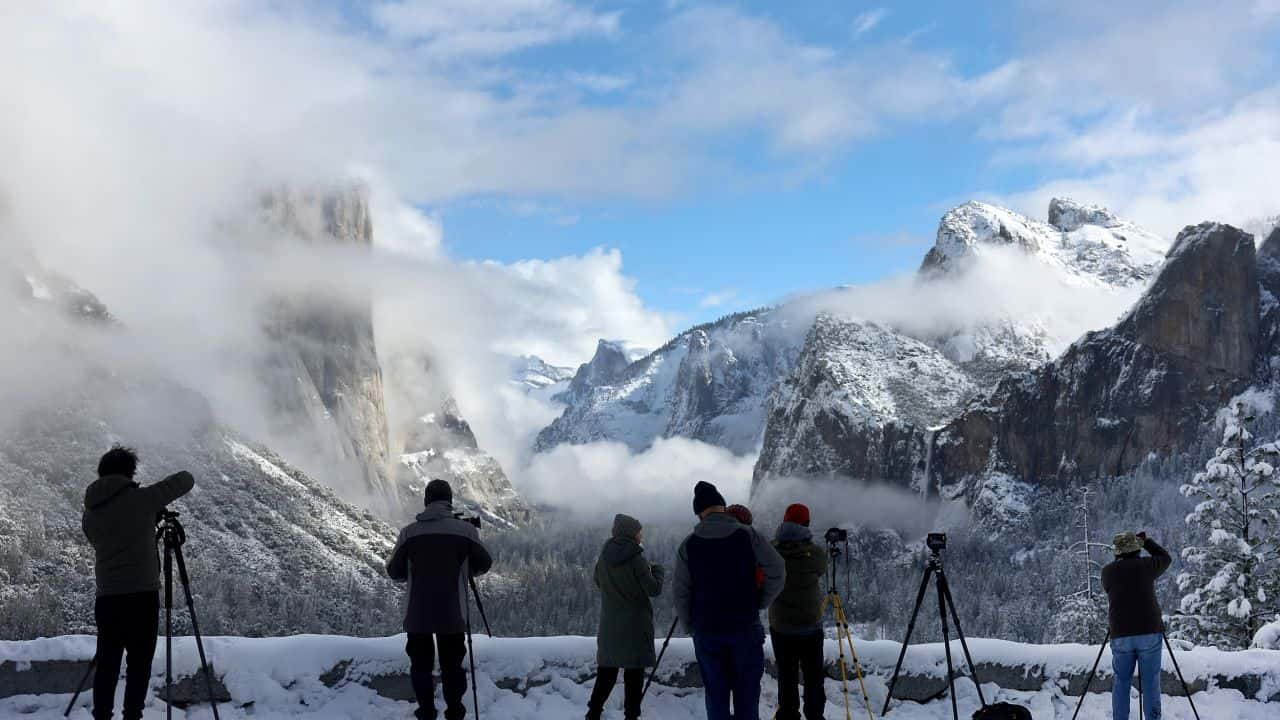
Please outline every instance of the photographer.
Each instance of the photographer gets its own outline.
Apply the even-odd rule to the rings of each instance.
[[[801,720],[799,685],[802,674],[804,683],[804,717],[808,720],[822,720],[825,708],[824,634],[822,624],[823,595],[821,581],[827,571],[827,552],[813,543],[810,528],[810,511],[804,504],[793,504],[787,507],[773,544],[786,563],[785,587],[769,609],[770,635],[778,670],[779,707],[776,720]]]
[[[145,488],[133,480],[139,460],[133,450],[117,445],[100,458],[97,480],[86,489],[81,527],[95,551],[97,662],[93,693],[93,716],[98,720],[110,720],[114,711],[114,697],[123,656],[128,655],[123,711],[124,720],[137,720],[142,717],[157,640],[160,580],[155,531],[157,514],[169,504],[189,492],[194,487],[194,477],[185,470]]]
[[[389,578],[398,581],[409,581],[410,594],[404,627],[408,635],[406,649],[411,665],[411,680],[419,705],[416,715],[419,720],[435,720],[433,669],[438,648],[446,720],[459,720],[467,715],[463,701],[467,688],[463,663],[466,653],[466,620],[464,614],[469,578],[487,573],[492,564],[491,556],[480,542],[477,526],[453,515],[451,485],[437,478],[428,483],[425,496],[426,509],[416,517],[416,521],[402,530],[386,568]]]
[[[1102,569],[1101,581],[1109,601],[1109,620],[1114,673],[1112,706],[1114,720],[1128,720],[1130,707],[1129,695],[1135,663],[1143,680],[1142,695],[1147,718],[1161,718],[1161,700],[1160,679],[1163,627],[1161,610],[1156,597],[1154,583],[1171,565],[1172,559],[1169,553],[1143,533],[1124,532],[1113,537],[1114,560]],[[1149,557],[1139,557],[1143,548],[1149,553]]]
[[[699,482],[694,487],[693,509],[700,521],[678,549],[674,583],[674,597],[678,619],[693,636],[694,649],[705,687],[705,702],[708,720],[757,720],[763,662],[764,629],[758,611],[769,607],[784,586],[786,564],[766,538],[751,527],[743,525],[727,513],[725,499],[711,483]],[[757,585],[757,568],[763,569],[763,585]]]
[[[661,595],[665,573],[662,566],[648,562],[644,555],[641,522],[627,515],[618,513],[614,519],[611,537],[604,545],[594,569],[594,581],[601,591],[602,603],[598,635],[598,675],[588,705],[586,720],[600,720],[604,705],[616,684],[620,669],[624,678],[624,716],[626,720],[638,720],[641,712],[641,698],[644,682],[644,669],[656,665],[654,622],[651,598]]]

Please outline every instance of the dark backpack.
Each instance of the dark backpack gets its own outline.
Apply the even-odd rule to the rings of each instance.
[[[973,714],[972,720],[1033,720],[1030,711],[1023,707],[1007,703],[996,703],[981,708]]]

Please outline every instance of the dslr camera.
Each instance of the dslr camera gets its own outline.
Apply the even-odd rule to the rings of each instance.
[[[934,532],[927,535],[926,544],[929,550],[935,554],[939,553],[947,547],[947,534]]]
[[[825,541],[829,544],[834,544],[846,542],[848,539],[848,530],[838,527],[834,527],[827,530],[824,536]]]
[[[481,519],[478,515],[474,516],[468,516],[464,513],[453,513],[454,518],[468,523],[475,527],[477,531],[481,529]]]

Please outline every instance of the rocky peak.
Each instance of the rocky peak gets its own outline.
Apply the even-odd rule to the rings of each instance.
[[[1239,377],[1248,376],[1252,371],[1259,330],[1259,292],[1254,240],[1251,235],[1231,226],[1215,223],[1205,223],[1183,229],[1168,254],[1167,260],[1151,287],[1117,327],[1117,331],[1136,342]]]
[[[1250,235],[1228,226],[1209,223],[1183,229],[1159,277],[1129,313],[1113,329],[1088,333],[1053,361],[1029,373],[1006,377],[987,398],[976,401],[933,438],[930,481],[941,486],[1002,473],[1031,483],[1059,483],[1125,474],[1151,453],[1168,453],[1187,446],[1201,434],[1201,424],[1250,383],[1254,361],[1259,353],[1259,295],[1256,260]]]
[[[598,341],[596,351],[591,360],[579,367],[571,382],[562,400],[569,402],[573,399],[586,397],[596,387],[611,385],[621,377],[630,363],[625,348],[619,342],[602,339]]]
[[[935,244],[923,260],[920,271],[926,277],[970,267],[973,260],[996,248],[1014,248],[1061,272],[1064,281],[1108,288],[1128,287],[1146,280],[1154,273],[1164,255],[1166,244],[1161,238],[1117,217],[1107,209],[1056,198],[1050,205],[1050,223],[1034,220],[1007,209],[976,201],[966,203],[946,213],[939,224]]]
[[[1085,225],[1094,225],[1107,228],[1119,226],[1124,223],[1117,216],[1108,209],[1100,206],[1081,203],[1067,198],[1052,198],[1049,205],[1048,218],[1049,224],[1064,232],[1070,232],[1076,230]]]
[[[309,292],[274,298],[264,312],[264,326],[273,343],[264,357],[260,373],[277,413],[272,419],[274,435],[286,439],[285,450],[307,471],[338,488],[365,487],[351,497],[372,498],[372,507],[387,517],[396,516],[398,497],[390,477],[391,459],[383,379],[373,332],[371,288],[367,295]],[[366,189],[357,187],[326,191],[284,188],[261,198],[257,221],[270,231],[271,242],[372,247],[372,226]]]
[[[1011,211],[978,201],[969,201],[947,212],[939,223],[934,247],[927,253],[921,267],[922,272],[949,271],[978,253],[984,245],[1017,247],[1031,254],[1039,251],[1048,235],[1031,220]]]

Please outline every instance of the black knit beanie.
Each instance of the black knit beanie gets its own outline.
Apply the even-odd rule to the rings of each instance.
[[[714,485],[704,481],[699,481],[694,487],[693,510],[696,515],[701,515],[703,511],[710,507],[726,505],[726,501]]]
[[[435,479],[427,483],[425,495],[425,503],[429,505],[433,502],[440,501],[445,501],[452,502],[452,489],[447,481],[440,479]]]

